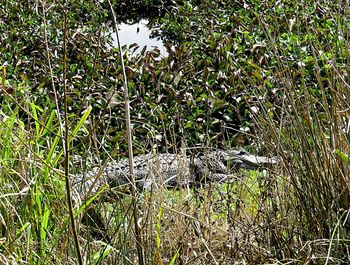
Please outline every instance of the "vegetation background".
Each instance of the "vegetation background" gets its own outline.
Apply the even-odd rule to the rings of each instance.
[[[190,190],[164,190],[137,194],[137,205],[132,203],[135,198],[121,191],[106,201],[102,192],[85,202],[76,201],[70,206],[70,190],[67,169],[71,175],[125,156],[127,151],[125,127],[122,67],[117,48],[111,46],[112,15],[107,1],[52,1],[25,1],[3,0],[0,6],[0,183],[0,262],[6,264],[309,264],[345,264],[349,262],[349,202],[350,129],[349,44],[350,9],[346,1],[278,1],[258,0],[246,1],[172,0],[112,1],[118,21],[148,19],[153,35],[162,38],[168,53],[165,57],[156,49],[149,51],[133,45],[123,49],[130,98],[134,153],[157,152],[180,152],[180,148],[187,147],[190,154],[202,147],[236,148],[242,146],[257,154],[281,156],[282,162],[275,170],[260,172],[238,172],[238,181]],[[140,232],[135,229],[132,212],[136,209],[139,215],[137,222]],[[142,248],[141,255],[135,248]]]

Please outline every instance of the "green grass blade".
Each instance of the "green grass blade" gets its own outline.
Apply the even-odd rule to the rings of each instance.
[[[76,136],[78,131],[79,131],[84,124],[84,123],[87,119],[93,107],[89,106],[81,118],[78,123],[73,130],[71,135],[70,136],[68,140],[68,143],[70,143],[75,136]],[[58,155],[57,155],[56,159],[57,161],[61,158],[63,154],[63,150],[62,149]]]
[[[92,264],[96,265],[99,264],[106,258],[113,248],[112,246],[101,241],[98,241],[102,244],[102,248],[96,252],[92,254]]]
[[[161,232],[161,222],[163,214],[163,208],[160,208],[158,214],[158,218],[156,228],[156,240],[157,248],[159,251],[161,244],[161,236],[160,238]]]
[[[46,123],[44,128],[42,130],[41,134],[43,138],[48,134],[49,130],[53,131],[52,130],[52,123],[56,115],[56,111],[54,110],[52,111],[51,111],[50,115]]]
[[[337,149],[336,148],[335,152],[339,157],[349,165],[350,165],[350,158],[348,154],[346,154],[341,151]]]
[[[169,265],[174,265],[179,254],[179,250],[181,249],[178,249],[174,256],[173,256]]]
[[[80,128],[82,127],[84,123],[87,119],[92,110],[92,106],[89,106],[86,110],[76,126],[73,130],[72,135],[72,137],[75,137]]]
[[[74,216],[74,218],[77,218],[79,214],[80,214],[84,211],[85,211],[88,206],[101,194],[106,190],[108,186],[105,186],[102,188],[97,192],[90,198],[84,203],[82,205],[75,213]]]
[[[42,218],[41,216],[41,222],[40,237],[40,241],[42,244],[42,249],[41,247],[42,253],[42,255],[45,256],[45,247],[47,239],[47,235],[49,218],[51,213],[51,211],[46,205],[45,208]]]
[[[32,111],[32,115],[34,119],[35,129],[35,135],[36,141],[39,141],[40,137],[40,124],[38,118],[38,109],[41,113],[43,110],[33,102],[30,103],[30,104]]]

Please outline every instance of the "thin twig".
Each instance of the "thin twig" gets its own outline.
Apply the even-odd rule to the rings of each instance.
[[[67,89],[67,37],[68,33],[67,24],[67,10],[64,10],[64,29],[63,56],[64,56],[63,61],[63,79],[64,85],[63,83],[64,93],[64,121],[65,119],[64,128],[64,137],[62,138],[63,142],[64,156],[65,180],[67,197],[69,213],[72,229],[73,236],[76,250],[78,258],[78,264],[83,265],[83,262],[81,254],[77,231],[76,229],[73,210],[73,206],[71,192],[71,185],[69,175],[69,139],[68,141],[69,135],[68,112]]]
[[[124,93],[125,107],[126,129],[127,138],[128,146],[129,168],[131,183],[131,190],[132,198],[133,212],[135,231],[136,238],[137,244],[136,243],[137,248],[139,263],[141,265],[145,264],[143,247],[142,246],[142,241],[141,234],[138,222],[138,214],[137,203],[138,205],[136,194],[136,184],[134,172],[133,146],[132,143],[132,132],[130,118],[130,107],[128,91],[128,85],[126,73],[124,63],[122,49],[119,38],[117,23],[115,14],[110,0],[108,0],[109,6],[110,7],[114,22],[114,28],[117,39],[118,46],[120,59],[121,60],[122,72],[124,81],[123,85]]]
[[[57,91],[55,87],[54,77],[50,58],[50,54],[48,45],[47,32],[45,1],[43,4],[44,34],[44,37],[48,63],[49,67],[51,80],[54,94],[54,98],[56,107],[56,110],[60,126],[60,137],[64,144],[63,144],[65,160],[65,177],[67,197],[69,211],[70,221],[71,221],[74,240],[78,258],[79,265],[83,265],[77,233],[74,220],[73,208],[71,194],[71,186],[69,176],[69,153],[68,130],[68,118],[67,111],[68,107],[66,94],[67,90],[66,86],[67,68],[66,61],[67,63],[67,42],[66,44],[67,36],[67,15],[65,10],[64,15],[64,70],[64,94],[65,116],[65,125],[63,124],[60,113],[57,95]],[[65,136],[66,137],[62,137],[63,133],[62,131],[65,126]]]

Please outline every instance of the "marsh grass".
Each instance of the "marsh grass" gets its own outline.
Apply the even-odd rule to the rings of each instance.
[[[4,252],[11,262],[45,264],[49,262],[56,263],[62,258],[58,257],[64,253],[58,252],[52,253],[52,249],[56,249],[60,244],[67,244],[69,237],[68,229],[69,221],[66,214],[65,191],[62,171],[57,170],[62,160],[63,153],[59,126],[57,122],[55,111],[47,113],[33,103],[20,106],[34,119],[33,130],[28,131],[26,126],[18,117],[18,106],[8,115],[1,111],[1,156],[0,160],[2,188],[1,193],[1,215]],[[72,131],[68,141],[71,141],[89,115],[89,108],[82,116]],[[9,107],[15,99],[9,95],[10,100]],[[71,248],[69,244],[67,249]]]
[[[300,106],[299,98],[291,98],[289,104],[301,112],[286,113],[283,119],[289,126],[277,126],[274,120],[258,117],[261,131],[266,133],[259,136],[282,157],[283,164],[272,170],[232,172],[234,177],[227,183],[209,185],[191,189],[169,190],[160,188],[153,191],[138,194],[139,225],[147,264],[201,264],[205,263],[220,264],[231,264],[238,261],[254,264],[273,262],[302,262],[320,261],[339,262],[347,259],[347,202],[344,182],[347,162],[330,147],[329,132],[344,138],[344,130],[324,126],[315,128],[312,135],[302,123],[316,113],[310,105],[308,113],[304,106]],[[29,131],[19,119],[16,109],[8,116],[1,112],[1,193],[1,222],[3,259],[9,263],[50,264],[72,264],[76,262],[70,231],[65,189],[62,172],[54,169],[60,167],[62,148],[58,137],[59,127],[53,110],[46,114],[32,104],[28,109],[35,120],[34,129]],[[85,204],[81,202],[75,204],[74,208],[82,254],[87,264],[137,264],[135,233],[133,228],[131,194],[117,189],[106,202],[102,194]],[[88,112],[75,122],[71,139],[85,131],[84,122],[88,116]],[[346,146],[340,145],[343,141],[338,141],[337,149],[346,154]],[[335,109],[345,108],[337,101]],[[307,155],[313,159],[303,159]],[[326,165],[334,165],[329,170]],[[87,222],[86,215],[92,217]]]
[[[261,129],[269,134],[259,136],[269,140],[283,160],[282,168],[275,168],[276,174],[271,171],[236,172],[231,182],[190,189],[170,190],[160,189],[140,194],[138,208],[140,215],[139,223],[146,262],[150,264],[181,264],[194,263],[231,264],[240,260],[250,264],[273,262],[324,260],[335,262],[347,259],[346,252],[347,246],[346,207],[342,192],[336,193],[336,186],[332,190],[318,186],[318,180],[329,185],[337,185],[340,192],[345,188],[344,184],[333,183],[335,175],[326,170],[309,171],[315,161],[299,160],[302,149],[295,149],[295,142],[301,141],[300,134],[295,138],[298,121],[290,115],[288,122],[295,122],[294,126],[279,127],[270,119],[260,120]],[[27,131],[14,112],[10,117],[2,113],[1,146],[2,191],[1,198],[2,231],[4,258],[10,263],[15,260],[19,263],[40,264],[75,263],[74,250],[71,240],[62,173],[52,170],[59,166],[60,145],[55,134],[58,125],[52,122],[52,113],[46,116],[38,115],[38,125],[34,131]],[[90,223],[85,220],[77,222],[82,255],[86,264],[137,264],[135,233],[133,228],[131,196],[121,190],[115,192],[108,202],[99,199],[101,195],[88,205],[75,205],[75,216],[78,220],[92,208],[97,216],[91,215]],[[326,154],[346,169],[345,161],[335,153]],[[323,158],[316,160],[319,166],[327,162]],[[313,153],[309,145],[305,151],[310,157]],[[319,150],[314,157],[325,155]],[[288,141],[287,133],[295,137]],[[307,176],[313,176],[312,184]],[[297,155],[290,150],[297,150]]]
[[[1,164],[2,183],[1,203],[2,245],[4,263],[53,264],[72,264],[76,262],[69,226],[69,222],[64,181],[61,171],[53,170],[59,166],[57,156],[61,154],[61,145],[56,143],[58,124],[51,122],[52,116],[32,115],[37,117],[38,125],[34,131],[27,131],[14,112],[12,116],[8,117],[2,113],[1,147],[2,151]],[[147,264],[206,263],[223,264],[232,262],[241,256],[236,249],[236,244],[242,240],[243,235],[235,229],[241,227],[240,221],[243,216],[257,216],[254,200],[258,200],[258,172],[253,172],[250,179],[246,172],[240,172],[241,186],[234,183],[217,184],[193,189],[168,190],[163,188],[140,194],[138,209],[140,214],[139,225]],[[97,199],[88,206],[76,203],[74,208],[82,254],[87,264],[137,264],[135,233],[133,228],[131,195],[120,191],[115,191],[109,202]],[[80,219],[84,214],[91,216],[90,220]],[[50,157],[50,164],[45,157]],[[95,210],[90,212],[90,205]],[[235,235],[236,241],[231,237]],[[54,165],[51,161],[57,161]]]
[[[268,41],[268,46],[274,53],[274,59],[279,66],[273,74],[275,84],[280,84],[275,87],[278,104],[271,105],[261,100],[258,107],[261,112],[254,114],[260,139],[268,148],[273,148],[282,159],[281,177],[278,178],[273,193],[273,203],[263,217],[265,219],[267,214],[272,214],[271,224],[267,225],[267,229],[271,231],[269,238],[274,241],[268,248],[274,247],[274,256],[281,260],[291,260],[297,262],[320,263],[324,264],[349,262],[349,206],[349,170],[348,155],[350,150],[349,139],[349,90],[348,75],[345,70],[348,60],[348,56],[343,54],[343,45],[338,46],[339,42],[333,43],[326,47],[318,40],[312,37],[301,45],[310,49],[312,55],[308,58],[314,63],[311,71],[310,66],[301,59],[296,68],[290,66],[283,58],[276,43],[275,37],[268,31],[262,17],[260,17],[261,26],[265,31]],[[333,21],[339,30],[334,37],[340,39],[343,34],[347,35],[347,29],[340,26],[344,23],[343,18],[339,17]],[[300,27],[300,32],[305,31],[309,34],[319,34],[307,22],[301,19],[296,27]],[[293,48],[296,55],[300,47],[297,43]],[[310,74],[314,76],[315,83],[309,83]],[[325,52],[328,52],[327,59],[323,60]],[[331,52],[339,48],[339,54]]]

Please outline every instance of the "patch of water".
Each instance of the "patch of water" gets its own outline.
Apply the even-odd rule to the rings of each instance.
[[[151,30],[147,27],[148,21],[142,18],[138,23],[132,24],[122,23],[118,25],[118,32],[120,41],[122,46],[127,45],[128,46],[136,42],[139,46],[139,49],[135,52],[139,51],[140,52],[144,46],[147,46],[147,50],[151,50],[156,46],[160,51],[162,56],[165,56],[167,53],[163,43],[159,38],[150,38]],[[114,31],[112,34],[113,42],[113,46],[118,47],[116,34]]]

